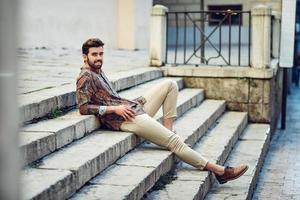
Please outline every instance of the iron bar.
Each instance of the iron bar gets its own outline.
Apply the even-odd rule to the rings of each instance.
[[[220,26],[219,31],[219,55],[221,54],[222,48],[222,44],[221,46],[222,42],[222,26]]]
[[[241,14],[239,14],[239,31],[238,36],[239,34],[238,39],[238,65],[240,65],[241,57]]]
[[[165,63],[168,63],[168,49],[169,39],[168,35],[169,29],[169,22],[168,17],[169,19],[169,13],[166,13],[166,43],[165,58]]]
[[[251,51],[250,53],[251,47],[251,22],[252,24],[251,18],[251,14],[249,11],[249,20],[248,35],[248,66],[250,66],[250,61]]]
[[[229,61],[229,66],[231,63],[231,14],[232,14],[231,10],[227,10],[230,12],[228,12],[229,18],[229,43],[228,56],[229,58],[228,57]]]
[[[201,63],[204,63],[205,61],[204,57],[205,59],[205,13],[203,13],[205,12],[201,13],[200,20],[200,25],[202,32],[202,34],[200,34],[201,40],[200,38],[201,44],[203,44],[201,48]]]
[[[196,48],[196,28],[194,23],[193,25],[193,48],[194,52]]]
[[[187,43],[186,39],[187,39],[186,35],[186,31],[187,25],[186,27],[187,24],[186,13],[184,13],[184,64],[186,64],[185,60],[186,62],[186,41]]]
[[[176,65],[177,61],[177,55],[178,41],[178,13],[175,13],[176,28],[176,38],[175,53],[175,60],[174,62]]]

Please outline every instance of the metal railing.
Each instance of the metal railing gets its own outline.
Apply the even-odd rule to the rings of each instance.
[[[208,11],[186,12],[170,12],[166,13],[167,28],[166,35],[167,44],[166,47],[165,63],[173,65],[184,64],[190,64],[197,65],[201,64],[210,65],[227,65],[250,66],[251,31],[251,15],[250,11],[234,11],[229,10],[225,11]]]

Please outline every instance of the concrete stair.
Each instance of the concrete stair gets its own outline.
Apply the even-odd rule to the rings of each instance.
[[[220,150],[213,141],[209,141],[209,146],[207,146],[205,140],[202,141],[194,147],[195,150],[199,150],[210,159],[211,156],[216,163],[223,164],[227,158],[225,165],[232,166],[239,165],[244,163],[249,165],[249,169],[242,177],[235,181],[229,182],[223,185],[218,184],[214,177],[211,173],[198,171],[195,171],[185,164],[180,163],[175,172],[176,179],[165,186],[162,190],[153,191],[144,198],[148,200],[161,199],[167,200],[192,199],[219,200],[236,199],[244,200],[245,199],[251,199],[254,190],[256,185],[258,175],[268,148],[270,137],[269,128],[269,124],[249,124],[238,140],[235,146],[233,143],[237,138],[225,144],[222,154],[215,152],[220,152]],[[230,151],[233,146],[233,149],[230,153]]]
[[[170,171],[174,163],[175,157],[173,153],[154,145],[145,143],[140,146],[123,157],[114,164],[93,179],[84,187],[80,191],[74,195],[71,199],[140,199],[155,183],[161,176]],[[191,110],[175,122],[175,128],[187,143],[194,144],[206,131],[225,110],[225,101],[205,100],[199,107],[191,109]]]
[[[204,200],[216,200],[239,199],[248,200],[252,199],[252,197],[257,181],[258,176],[261,168],[263,164],[264,159],[267,152],[270,140],[270,126],[266,124],[250,124],[237,143],[225,164],[231,166],[236,165],[240,163],[247,163],[249,167],[248,171],[237,181],[230,182],[224,185],[220,185],[216,182]]]
[[[20,102],[19,103],[20,122],[27,124],[34,120],[45,116],[53,110],[57,108],[59,109],[71,107],[76,105],[76,100],[75,93],[76,89],[75,78],[74,83],[62,85],[59,87],[50,88],[39,91],[32,93],[19,95]],[[113,86],[117,91],[120,91],[138,85],[147,81],[153,80],[162,77],[162,72],[158,69],[152,68],[146,67],[148,68],[142,68],[135,70],[121,72],[117,73],[112,76],[109,76]]]
[[[20,133],[20,142],[22,157],[24,161],[24,165],[26,165],[41,158],[46,155],[70,143],[75,140],[79,139],[83,137],[94,130],[100,127],[99,121],[95,116],[91,115],[80,115],[77,108],[63,116],[53,119],[44,120],[37,123],[27,125],[23,127]],[[150,81],[120,92],[121,96],[129,99],[133,99],[140,96],[145,92],[145,88],[149,88],[154,85],[160,82],[165,80],[167,78],[161,78]],[[180,78],[172,78],[172,80],[176,81],[180,90],[183,89],[183,80]],[[181,95],[185,96],[185,94],[189,95],[191,90],[184,90]],[[184,106],[184,97],[183,96],[180,100],[179,106]]]
[[[137,137],[132,133],[119,132],[115,131],[99,130],[79,140],[72,143],[45,157],[32,165],[27,167],[22,171],[23,177],[22,185],[23,184],[25,199],[65,199],[73,194],[88,181],[97,174],[109,166],[119,158],[141,143],[141,139]],[[182,115],[188,110],[200,104],[204,97],[204,92],[200,89],[182,89],[179,93],[177,108],[178,116]],[[123,96],[130,95],[138,95],[137,91],[143,91],[145,86],[141,85],[132,89],[132,92],[125,91]],[[162,116],[161,110],[155,117],[156,119],[160,120]],[[177,78],[176,80],[180,87],[182,80]],[[63,140],[59,137],[55,139],[60,141]],[[146,84],[156,84],[150,82]]]
[[[219,100],[204,100],[204,91],[200,89],[184,89],[183,78],[170,78],[176,81],[180,90],[178,98],[177,109],[178,117],[174,125],[177,133],[182,136],[186,143],[193,145],[193,149],[199,152],[211,161],[219,164],[234,165],[245,163],[249,164],[250,168],[245,175],[238,180],[222,185],[216,184],[214,176],[210,173],[197,170],[193,167],[178,160],[173,153],[163,148],[143,140],[132,133],[105,130],[99,129],[100,125],[95,116],[89,115],[79,115],[78,109],[74,109],[55,119],[39,120],[54,108],[63,108],[75,106],[75,85],[68,85],[43,91],[38,95],[33,95],[31,99],[26,97],[20,108],[22,113],[22,121],[26,124],[20,133],[20,146],[25,166],[22,171],[23,199],[30,199],[129,199],[180,199],[250,199],[270,140],[269,125],[265,124],[248,124],[247,113],[239,112],[225,112],[225,101]],[[114,87],[122,97],[133,99],[142,95],[150,87],[166,79],[160,70],[147,68],[138,70],[134,72],[121,72],[109,77]],[[155,119],[161,122],[162,118],[162,109],[155,115]],[[169,178],[168,183],[162,181],[166,174]],[[38,123],[31,123],[33,119]]]
[[[214,128],[209,131],[193,148],[196,151],[200,153],[211,161],[219,164],[223,164],[237,140],[248,123],[247,114],[242,112],[226,112],[219,121]],[[147,199],[203,199],[210,187],[210,185],[213,180],[211,173],[204,171],[195,170],[194,168],[184,163],[180,162],[178,165],[174,175],[177,178],[165,186],[162,190],[154,191],[147,195]]]

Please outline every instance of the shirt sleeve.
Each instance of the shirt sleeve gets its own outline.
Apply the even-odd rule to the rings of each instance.
[[[90,77],[86,75],[82,75],[82,76],[78,78],[76,85],[76,96],[78,107],[79,107],[87,103],[91,103],[91,98],[94,94],[91,77]]]

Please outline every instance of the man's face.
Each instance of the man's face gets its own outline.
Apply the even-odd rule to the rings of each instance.
[[[90,49],[89,47],[88,55],[84,55],[84,59],[90,67],[99,70],[97,69],[101,69],[103,62],[103,56],[104,52],[103,47],[91,47]]]

